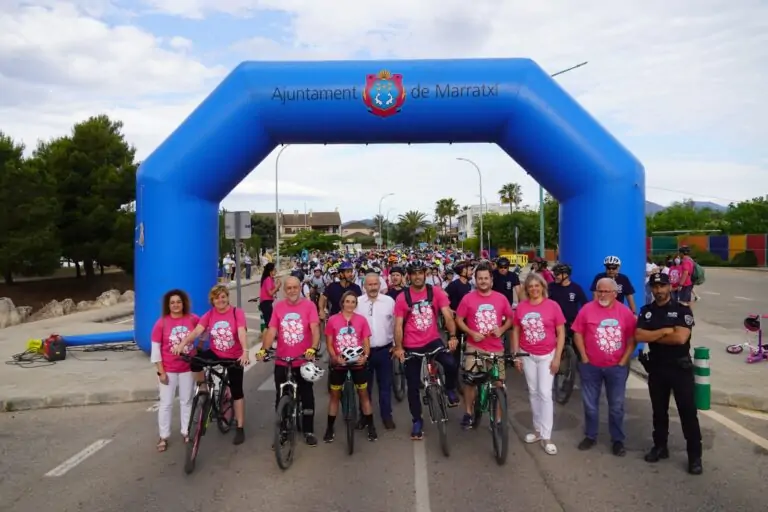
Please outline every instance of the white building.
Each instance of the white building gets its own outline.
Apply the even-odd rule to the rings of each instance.
[[[508,205],[503,205],[500,203],[489,203],[481,205],[472,205],[467,209],[459,212],[456,218],[459,237],[463,239],[475,237],[475,231],[476,227],[479,223],[479,215],[487,213],[497,213],[502,214],[509,213],[510,210]]]

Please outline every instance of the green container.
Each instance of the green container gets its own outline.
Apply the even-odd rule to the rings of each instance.
[[[711,386],[710,377],[711,373],[710,366],[710,350],[705,347],[694,347],[694,365],[695,387],[695,403],[698,410],[707,410],[711,409]]]
[[[651,240],[651,249],[652,257],[655,258],[666,256],[676,253],[678,249],[678,239],[674,236],[653,236]]]

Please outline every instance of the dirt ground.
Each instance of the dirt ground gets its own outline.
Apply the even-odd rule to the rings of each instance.
[[[94,300],[102,293],[111,289],[118,289],[121,293],[134,288],[133,278],[121,272],[110,272],[102,276],[96,275],[91,279],[70,277],[18,282],[10,286],[0,282],[0,297],[10,297],[15,306],[31,306],[35,311],[52,300],[61,301],[69,297],[76,303],[83,300]]]

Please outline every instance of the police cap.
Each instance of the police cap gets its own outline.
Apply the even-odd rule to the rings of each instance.
[[[670,285],[669,275],[662,272],[652,274],[649,278],[649,283],[651,286],[656,285]]]

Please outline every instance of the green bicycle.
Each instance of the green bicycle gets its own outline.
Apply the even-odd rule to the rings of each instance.
[[[500,381],[500,366],[505,365],[506,361],[513,361],[517,358],[530,355],[526,353],[519,353],[507,356],[482,354],[478,352],[471,352],[464,355],[476,357],[473,367],[463,375],[466,384],[475,386],[477,390],[474,406],[473,425],[479,425],[484,413],[488,413],[490,420],[490,428],[495,459],[498,465],[504,465],[507,459],[509,438],[508,407],[505,382],[500,388],[494,384]],[[490,364],[490,368],[486,371],[486,363]]]

